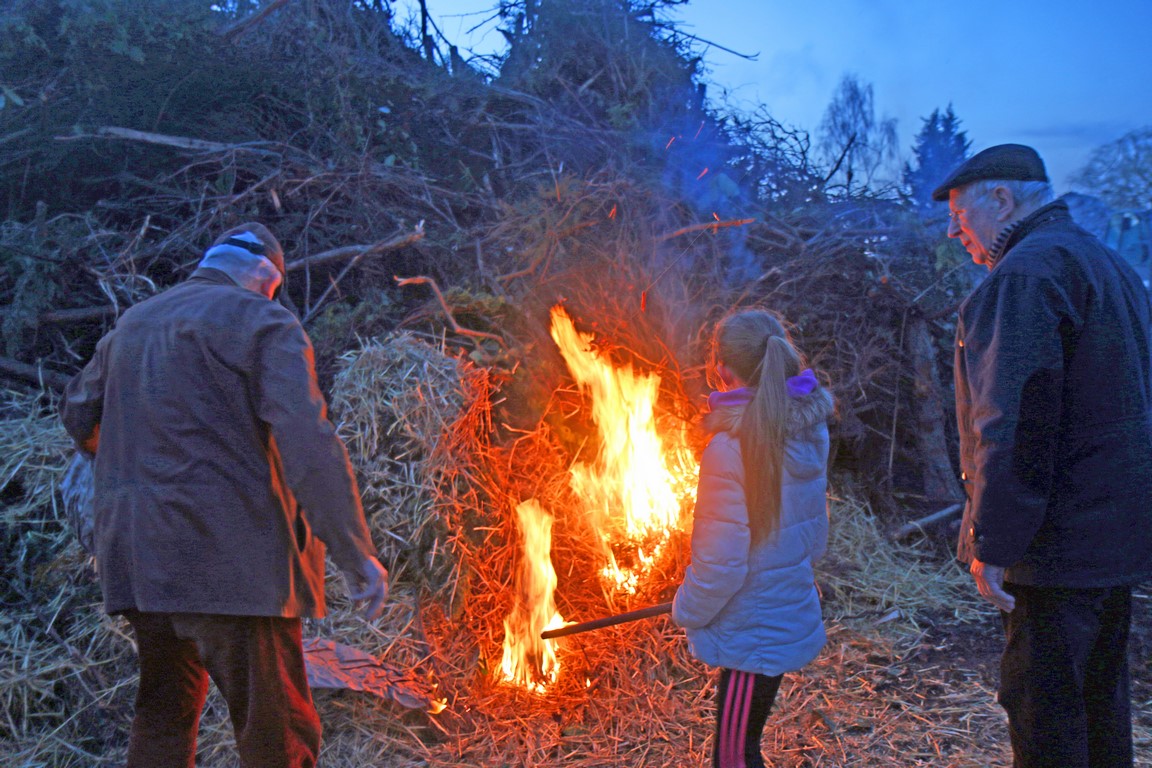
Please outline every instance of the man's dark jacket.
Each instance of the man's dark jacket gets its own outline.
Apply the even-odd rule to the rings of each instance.
[[[1040,209],[1020,223],[1006,244],[1004,257],[960,307],[954,375],[962,475],[968,498],[960,536],[959,556],[1007,568],[1006,581],[1041,586],[1102,587],[1135,583],[1152,574],[1152,386],[1150,382],[1149,300],[1142,282],[1126,263],[1072,221],[1066,204],[1057,201]]]
[[[90,364],[70,382],[61,408],[64,425],[79,444],[91,446],[98,434],[95,467],[96,554],[107,612],[127,610],[257,616],[316,617],[324,615],[324,541],[338,567],[354,571],[365,558],[375,556],[348,455],[330,420],[314,373],[312,345],[297,319],[281,305],[236,284],[222,272],[201,267],[189,280],[129,309],[99,343]]]

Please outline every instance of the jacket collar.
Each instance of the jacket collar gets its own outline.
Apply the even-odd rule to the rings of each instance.
[[[827,390],[817,384],[813,374],[811,390],[807,384],[807,377],[793,377],[793,379],[801,378],[806,382],[800,386],[808,392],[791,394],[788,400],[788,417],[786,427],[787,434],[794,435],[817,423],[826,422],[834,413],[834,402]],[[709,398],[710,410],[703,416],[702,425],[706,433],[712,434],[723,431],[737,433],[745,407],[752,400],[752,389],[740,388],[724,392],[714,392]]]
[[[187,280],[189,281],[196,281],[209,282],[214,284],[233,285],[239,285],[228,274],[220,270],[210,267],[198,267]]]
[[[1067,204],[1061,200],[1057,200],[1038,209],[1026,217],[1007,227],[997,239],[992,250],[993,263],[999,264],[1004,256],[1024,238],[1037,229],[1050,223],[1061,221],[1071,221],[1071,215]]]

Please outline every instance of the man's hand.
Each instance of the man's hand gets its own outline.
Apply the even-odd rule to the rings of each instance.
[[[980,595],[1002,611],[1011,612],[1015,605],[1015,598],[1003,590],[1005,568],[985,563],[975,558],[970,565],[970,572],[973,577]]]
[[[384,603],[388,595],[388,573],[376,557],[370,556],[362,560],[357,571],[344,571],[349,597],[353,602],[368,601],[360,613],[366,620],[372,621],[379,617],[383,609]]]

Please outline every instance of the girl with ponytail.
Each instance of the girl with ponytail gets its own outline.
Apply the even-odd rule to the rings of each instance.
[[[759,749],[762,731],[784,673],[797,670],[815,658],[826,641],[812,564],[824,554],[828,531],[826,494],[829,441],[827,422],[833,412],[833,402],[790,339],[782,323],[770,312],[752,309],[731,314],[718,323],[713,344],[715,370],[723,388],[711,395],[704,427],[713,435],[702,457],[692,533],[692,559],[673,602],[673,621],[686,630],[691,652],[700,661],[720,668],[716,703],[717,723],[713,757],[713,768],[761,768],[765,765]]]

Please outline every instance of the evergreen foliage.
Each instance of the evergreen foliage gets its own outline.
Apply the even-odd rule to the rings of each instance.
[[[921,120],[923,124],[914,141],[913,150],[913,161],[904,165],[903,181],[908,199],[917,210],[927,212],[935,205],[931,197],[932,191],[943,181],[947,174],[968,158],[971,144],[965,131],[960,129],[960,120],[955,114],[950,103],[943,113],[938,109],[933,110],[930,116]]]
[[[6,216],[25,219],[41,201],[52,211],[85,209],[130,191],[134,177],[151,178],[157,171],[174,168],[172,153],[140,145],[111,147],[108,140],[92,140],[93,131],[112,125],[219,141],[252,141],[259,136],[241,120],[229,119],[259,92],[252,66],[228,46],[222,45],[213,28],[228,18],[198,0],[152,0],[144,4],[127,0],[5,0],[0,11],[0,66],[6,89],[20,98],[0,108],[0,194],[7,202]]]

